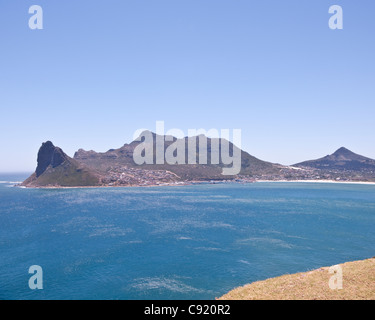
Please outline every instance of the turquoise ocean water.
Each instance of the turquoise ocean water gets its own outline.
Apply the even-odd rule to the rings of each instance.
[[[21,181],[28,175],[0,175],[0,299],[213,299],[240,285],[288,273],[300,272],[353,260],[363,259],[375,256],[375,186],[354,184],[289,183],[276,182],[269,183],[200,185],[174,187],[126,188],[46,189],[24,189],[12,187],[14,182]],[[43,290],[31,290],[28,285],[29,276],[28,270],[31,265],[40,265],[43,270]]]

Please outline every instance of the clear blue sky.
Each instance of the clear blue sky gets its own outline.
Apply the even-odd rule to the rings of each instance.
[[[166,129],[178,128],[184,131],[195,128],[242,129],[242,148],[262,160],[290,164],[327,155],[342,146],[375,159],[375,1],[371,0],[270,0],[112,0],[104,1],[0,0],[0,136],[0,171],[34,171],[36,164],[36,154],[42,142],[50,140],[71,156],[80,148],[104,151],[130,142],[136,129],[143,128],[154,130],[156,120],[164,120]],[[328,8],[335,4],[342,5],[344,12],[344,30],[328,29]],[[28,8],[34,4],[40,5],[44,12],[44,30],[30,30]]]

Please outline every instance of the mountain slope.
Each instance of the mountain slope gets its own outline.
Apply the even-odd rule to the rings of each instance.
[[[148,164],[138,165],[134,162],[133,155],[134,149],[143,141],[134,141],[117,149],[111,149],[103,153],[98,153],[94,151],[86,151],[82,149],[78,150],[74,155],[74,159],[93,169],[103,172],[107,172],[114,168],[125,167],[140,168],[146,170],[167,170],[172,172],[182,179],[187,180],[201,180],[216,179],[220,180],[225,179],[234,177],[222,175],[222,168],[231,166],[229,165],[224,165],[220,154],[221,149],[219,147],[219,164],[213,164],[211,160],[213,155],[212,147],[215,143],[221,146],[223,139],[215,139],[207,138],[207,164],[198,164],[199,160],[199,136],[179,139],[173,137],[164,142],[164,155],[168,148],[172,143],[181,142],[184,146],[185,159],[184,164],[156,164],[156,140],[157,134],[150,132],[149,133],[153,138],[153,143],[148,148],[152,148],[153,158],[153,164]],[[269,174],[277,174],[282,166],[257,159],[241,149],[241,169],[240,174],[250,176]],[[188,151],[189,142],[195,139],[196,148],[195,153],[196,164],[188,164]],[[233,154],[233,149],[238,148],[229,141],[229,148],[230,154]],[[165,140],[165,136],[160,138]]]

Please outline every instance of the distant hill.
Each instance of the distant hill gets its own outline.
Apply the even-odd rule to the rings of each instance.
[[[349,150],[344,147],[341,147],[336,151],[332,154],[319,159],[306,161],[294,165],[292,166],[299,167],[305,167],[318,169],[325,170],[341,170],[362,172],[364,171],[375,172],[375,160],[359,155]]]

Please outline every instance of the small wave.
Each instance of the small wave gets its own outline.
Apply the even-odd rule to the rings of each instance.
[[[239,260],[237,261],[239,262],[247,265],[251,265],[251,263],[250,262],[246,260],[241,259]]]
[[[141,278],[135,279],[134,283],[130,286],[133,288],[142,291],[155,290],[164,290],[181,293],[194,292],[202,292],[203,290],[196,288],[186,284],[178,279],[161,277],[149,277],[147,278]]]
[[[188,237],[181,236],[176,239],[178,240],[192,240],[192,238]]]
[[[273,238],[266,238],[258,237],[254,237],[252,238],[242,239],[237,241],[238,243],[248,245],[257,245],[274,246],[278,247],[287,248],[289,249],[293,247],[294,246],[282,240]]]
[[[220,248],[214,247],[196,247],[194,249],[196,250],[211,251],[228,252],[229,252],[228,250]]]

